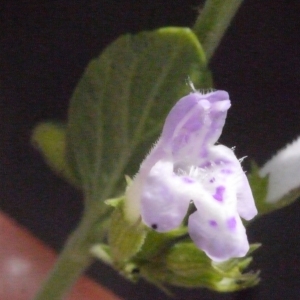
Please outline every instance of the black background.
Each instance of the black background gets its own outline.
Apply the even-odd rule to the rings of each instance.
[[[38,154],[29,145],[30,131],[37,122],[48,119],[66,120],[69,97],[89,60],[99,54],[106,45],[125,32],[136,32],[168,25],[187,26],[192,25],[199,0],[154,1],[111,1],[63,1],[2,1],[0,11],[1,45],[0,49],[1,95],[1,107],[0,111],[1,133],[0,208],[31,230],[37,236],[57,250],[61,248],[64,241],[79,219],[82,207],[80,194],[51,172]],[[211,62],[216,88],[228,90],[233,104],[220,142],[230,146],[237,146],[237,153],[241,156],[247,155],[262,165],[273,153],[300,134],[300,79],[299,75],[300,65],[299,53],[300,1],[277,0],[246,0],[238,13]],[[250,242],[263,241],[264,247],[256,253],[253,269],[262,269],[260,286],[250,290],[232,294],[219,294],[204,290],[178,290],[178,299],[287,299],[300,299],[300,260],[299,229],[300,205],[299,201],[289,207],[256,221],[248,230]],[[163,293],[143,282],[133,286],[108,268],[97,264],[88,272],[125,299],[168,299]]]

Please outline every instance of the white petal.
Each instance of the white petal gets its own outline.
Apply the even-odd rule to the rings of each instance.
[[[187,212],[190,200],[188,189],[192,182],[185,182],[183,178],[179,177],[173,173],[173,165],[171,162],[163,161],[159,161],[151,170],[144,184],[141,196],[141,212],[142,218],[146,225],[160,232],[168,231],[174,229],[180,225]]]
[[[269,181],[268,192],[266,202],[275,203],[292,190],[300,187],[300,136],[299,138],[285,148],[278,152],[271,160],[266,163],[260,171],[260,175],[264,177],[269,174]]]
[[[246,255],[249,249],[249,245],[245,230],[240,218],[237,214],[230,214],[229,211],[221,215],[207,214],[207,212],[198,210],[189,217],[189,233],[195,244],[207,254],[213,261],[220,262],[236,257],[242,257]]]
[[[248,180],[244,172],[241,169],[240,176],[237,191],[237,209],[239,214],[243,219],[247,220],[251,220],[258,213],[252,193]]]

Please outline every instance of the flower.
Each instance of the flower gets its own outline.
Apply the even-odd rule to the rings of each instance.
[[[268,174],[268,188],[266,200],[267,203],[277,203],[293,191],[299,190],[300,186],[300,136],[295,141],[287,145],[284,149],[280,150],[277,154],[262,167],[259,173],[261,177],[266,177]],[[299,192],[295,195],[293,200],[296,199],[299,194]]]
[[[179,100],[172,109],[166,119],[161,136],[156,144],[142,163],[139,171],[127,189],[126,196],[125,213],[129,219],[134,220],[141,216],[143,222],[148,226],[159,232],[165,232],[177,228],[182,222],[187,212],[190,203],[192,200],[197,210],[189,216],[188,223],[189,234],[195,244],[207,254],[213,261],[224,261],[233,257],[244,257],[249,249],[248,239],[241,218],[248,220],[252,219],[257,213],[251,190],[246,176],[233,150],[222,145],[215,145],[222,131],[230,104],[229,96],[227,92],[219,90],[205,94],[198,92],[193,92]]]

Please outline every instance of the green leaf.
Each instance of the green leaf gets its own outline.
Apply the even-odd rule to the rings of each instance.
[[[166,259],[166,263],[167,269],[171,271],[172,275],[168,277],[168,283],[173,285],[187,287],[197,287],[206,286],[213,282],[217,280],[221,280],[222,276],[215,271],[211,264],[211,260],[207,257],[205,253],[197,248],[193,242],[184,242],[174,245],[170,250],[168,254]]]
[[[128,260],[134,256],[141,248],[144,242],[145,238],[147,234],[147,230],[144,225],[140,223],[136,224],[129,223],[124,217],[123,208],[123,204],[119,204],[115,209],[111,216],[111,220],[109,228],[108,239],[109,244],[112,258],[117,268],[122,268]]]
[[[215,269],[224,274],[228,277],[235,277],[239,275],[241,270],[242,271],[247,268],[252,261],[252,257],[248,256],[258,249],[261,245],[262,244],[256,243],[253,244],[250,244],[250,248],[248,252],[246,257],[237,258],[233,258],[228,260],[224,262],[213,262],[212,265]]]
[[[269,211],[270,209],[270,204],[266,202],[266,199],[268,187],[268,179],[267,177],[263,178],[259,175],[259,168],[255,162],[252,162],[251,167],[251,171],[248,175],[249,184],[250,184],[255,202],[258,212],[259,215],[263,214]]]
[[[66,155],[66,127],[64,124],[57,122],[44,122],[39,124],[33,129],[31,137],[31,143],[42,155],[46,162],[49,166],[55,173],[63,178],[75,186],[79,187],[79,183],[69,166],[67,162]]]
[[[259,168],[254,161],[252,163],[251,172],[249,173],[248,178],[252,191],[255,201],[259,216],[269,213],[287,206],[294,202],[294,201],[300,197],[300,188],[296,188],[292,190],[287,194],[277,201],[273,203],[270,203],[266,201],[268,189],[268,176],[262,178],[259,174]]]
[[[221,292],[233,292],[249,288],[255,286],[259,283],[260,279],[259,276],[260,272],[247,272],[249,273],[242,274],[238,277],[236,278],[232,278],[228,277],[228,278],[224,277],[221,281],[215,281],[211,288],[216,291]]]
[[[159,287],[163,287],[167,284],[177,286],[193,288],[206,286],[207,287],[211,287],[216,281],[220,281],[223,277],[211,265],[211,260],[191,242],[180,242],[170,247],[168,251],[157,257],[141,267],[141,275],[147,280],[155,284]]]
[[[123,180],[124,171],[132,176],[137,170],[139,164],[151,145],[159,135],[166,115],[174,103],[191,90],[185,82],[189,76],[197,88],[204,88],[211,87],[211,76],[207,69],[203,51],[194,33],[189,28],[175,28],[171,27],[149,32],[144,32],[134,35],[127,34],[119,38],[105,49],[101,55],[89,64],[72,97],[70,106],[68,124],[68,158],[73,169],[83,186],[88,199],[105,199],[117,192],[116,188]]]
[[[248,255],[258,248],[259,244],[252,244],[246,257],[232,259],[222,263],[212,262],[203,251],[199,250],[193,242],[181,240],[174,244],[157,256],[152,258],[148,261],[141,262],[139,265],[142,277],[163,289],[166,285],[171,285],[190,288],[200,287],[204,287],[221,292],[232,292],[252,286],[258,283],[259,279],[259,272],[255,272],[241,273],[247,267],[248,267],[252,260]]]
[[[194,275],[198,275],[201,277],[202,273],[206,273],[208,268],[211,267],[211,261],[203,251],[199,250],[193,242],[182,242],[184,243],[179,243],[173,246],[170,250],[167,257],[166,261],[167,267],[178,275],[189,277]]]
[[[170,246],[180,239],[182,239],[187,233],[187,228],[185,227],[180,227],[180,228],[167,232],[161,233],[154,230],[149,230],[144,243],[139,253],[138,254],[136,259],[141,260],[147,260],[157,257],[155,256],[160,256],[166,251],[170,248]]]
[[[106,205],[116,208],[117,207],[124,201],[125,197],[124,195],[116,198],[111,198],[104,201]]]
[[[96,244],[91,247],[90,252],[94,257],[109,265],[112,265],[113,263],[111,256],[111,253],[110,248],[108,245],[98,243],[100,244]]]

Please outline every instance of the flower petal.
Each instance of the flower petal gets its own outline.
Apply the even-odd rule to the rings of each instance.
[[[292,190],[300,188],[300,136],[296,140],[289,144],[284,148],[280,150],[277,154],[264,165],[260,171],[260,176],[262,177],[269,176],[268,191],[266,201],[268,203],[276,203],[285,196],[289,194]]]
[[[218,212],[214,213],[208,212],[204,207],[202,210],[198,210],[190,215],[188,224],[190,236],[197,246],[201,249],[214,261],[224,261],[233,257],[242,257],[246,255],[249,249],[249,245],[244,227],[239,216],[233,212],[227,211],[221,214]]]
[[[242,218],[246,220],[250,220],[256,216],[258,212],[255,203],[249,183],[247,178],[244,172],[241,172],[239,183],[237,191],[237,210],[239,214]]]
[[[254,217],[257,212],[249,184],[240,164],[233,151],[227,147],[220,145],[214,146],[222,131],[230,104],[228,93],[224,91],[217,91],[206,94],[195,92],[179,100],[168,115],[160,138],[154,147],[141,165],[140,170],[127,190],[126,196],[128,200],[126,206],[128,216],[137,218],[140,212],[143,222],[148,226],[160,232],[168,231],[180,226],[187,212],[190,201],[194,201],[197,211],[190,215],[188,224],[191,237],[199,248],[204,250],[210,258],[216,261],[223,261],[233,257],[241,257],[246,255],[249,246],[244,226],[241,221],[240,216],[248,220]]]
[[[221,134],[230,104],[228,93],[224,91],[217,91],[207,94],[202,94],[198,92],[192,93],[187,96],[180,99],[170,112],[166,119],[161,138],[166,146],[171,148],[170,150],[174,156],[174,159],[185,159],[187,152],[191,156],[195,156],[195,150],[203,149],[206,150],[207,146],[212,145],[217,141]]]
[[[124,211],[125,209],[125,215],[128,221],[137,222],[140,217],[141,211],[141,195],[144,185],[145,180],[146,180],[149,173],[153,166],[161,159],[165,159],[168,157],[164,151],[161,146],[161,142],[159,140],[151,150],[142,163],[140,167],[139,171],[135,176],[133,180],[128,186],[126,190],[126,199],[125,206]]]
[[[174,229],[180,225],[187,212],[190,200],[189,193],[186,188],[190,183],[183,180],[173,173],[173,165],[171,162],[163,161],[159,161],[151,170],[148,177],[145,181],[141,195],[141,212],[142,218],[146,225],[160,232],[168,231]]]
[[[240,162],[235,155],[232,149],[222,145],[218,145],[209,148],[209,151],[204,165],[209,165],[206,168],[208,174],[207,180],[202,180],[207,190],[214,191],[219,187],[225,186],[228,193],[229,189],[231,192],[230,196],[224,196],[224,200],[236,203],[238,212],[241,217],[247,220],[252,219],[257,213],[257,211],[252,193],[248,180],[241,166]]]

